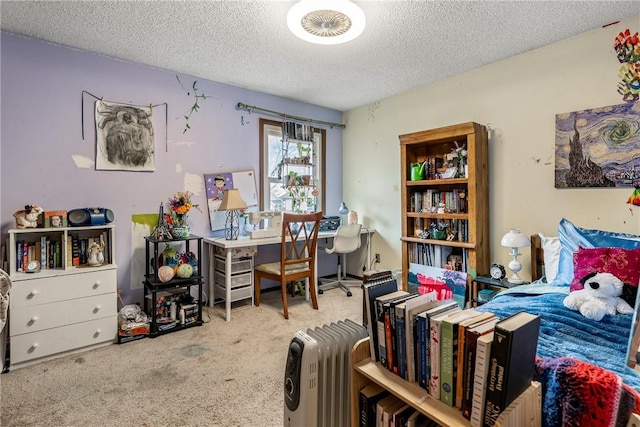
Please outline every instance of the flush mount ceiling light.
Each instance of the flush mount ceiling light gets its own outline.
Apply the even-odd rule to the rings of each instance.
[[[355,4],[348,0],[301,0],[289,9],[287,16],[287,24],[291,32],[303,40],[318,44],[339,44],[353,40],[363,32],[365,25],[365,16],[363,11]]]

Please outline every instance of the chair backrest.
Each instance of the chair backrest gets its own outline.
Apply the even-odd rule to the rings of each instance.
[[[322,212],[311,213],[293,213],[283,212],[281,244],[281,271],[285,271],[287,265],[306,263],[313,272],[315,268],[315,259],[317,247],[317,239]]]
[[[360,235],[362,224],[349,224],[347,225],[342,225],[337,228],[332,249],[332,252],[339,253],[349,253],[358,249],[361,244],[361,239]]]

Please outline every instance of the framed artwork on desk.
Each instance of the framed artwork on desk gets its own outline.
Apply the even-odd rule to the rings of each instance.
[[[223,197],[224,191],[230,189],[238,189],[243,200],[248,208],[258,206],[257,188],[255,178],[255,174],[253,170],[248,170],[244,171],[219,173],[204,173],[204,179],[211,230],[214,231],[225,229],[225,212],[218,209],[222,201]]]

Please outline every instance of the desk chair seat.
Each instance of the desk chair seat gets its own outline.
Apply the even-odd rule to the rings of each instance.
[[[313,308],[318,309],[316,285],[316,264],[317,238],[322,212],[303,214],[285,213],[283,215],[281,238],[281,248],[280,261],[276,262],[260,264],[254,267],[255,299],[256,306],[260,306],[261,279],[270,279],[280,283],[282,298],[284,318],[288,319],[287,284],[291,283],[293,287],[295,282],[302,279],[308,280],[309,290]]]
[[[339,225],[334,238],[333,245],[331,248],[325,248],[325,252],[329,254],[338,254],[338,259],[337,276],[320,280],[319,293],[322,294],[325,290],[337,287],[345,291],[348,297],[352,296],[352,292],[349,290],[349,286],[356,286],[361,287],[362,281],[347,278],[346,271],[346,254],[356,251],[361,246],[361,224]]]

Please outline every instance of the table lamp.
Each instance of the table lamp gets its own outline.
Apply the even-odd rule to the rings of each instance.
[[[338,213],[339,211],[340,217],[340,225],[345,224],[345,220],[344,222],[345,217],[349,212],[349,210],[345,202],[341,202],[341,204]]]
[[[520,229],[510,229],[508,233],[503,236],[501,242],[501,246],[513,248],[509,255],[513,255],[513,260],[509,262],[508,266],[510,270],[512,270],[513,274],[508,280],[509,283],[516,284],[521,284],[525,282],[518,276],[518,272],[522,269],[522,264],[516,259],[520,254],[517,248],[530,247],[530,241],[528,237],[521,233]]]
[[[224,191],[223,199],[218,209],[227,211],[225,223],[225,236],[226,240],[237,240],[239,233],[239,219],[238,210],[248,208],[241,197],[238,189],[229,189]]]

